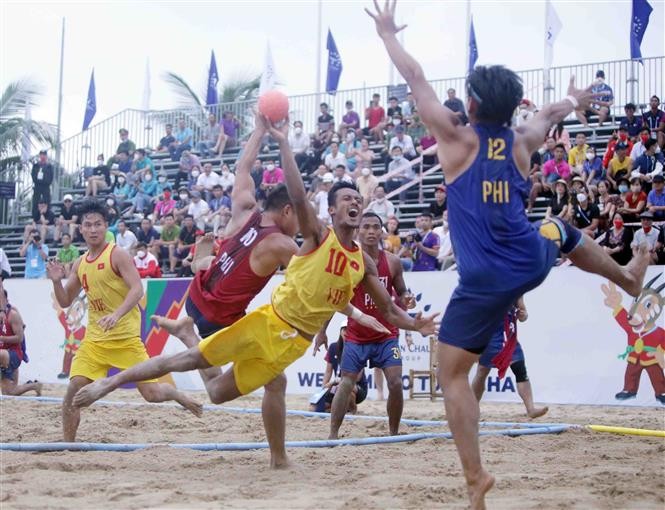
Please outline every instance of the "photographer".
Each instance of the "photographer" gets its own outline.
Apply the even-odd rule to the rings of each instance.
[[[42,239],[37,230],[33,230],[19,250],[20,256],[25,256],[25,278],[31,279],[46,278],[46,263],[48,259],[49,251],[48,247],[42,243]]]

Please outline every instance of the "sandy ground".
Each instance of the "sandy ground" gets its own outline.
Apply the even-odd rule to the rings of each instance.
[[[292,468],[282,471],[269,470],[267,450],[240,452],[197,452],[160,446],[134,453],[85,452],[39,453],[0,452],[0,509],[82,508],[109,509],[172,508],[466,508],[466,499],[454,446],[451,440],[426,440],[394,445],[289,450]],[[480,438],[487,468],[497,476],[497,485],[488,497],[488,508],[549,509],[663,509],[665,505],[665,440],[577,431],[554,435]],[[201,420],[183,411],[161,407],[118,408],[99,405],[84,411],[78,439],[93,442],[200,442],[264,441],[261,416],[207,411]],[[0,403],[0,442],[43,442],[60,440],[59,405],[5,401]],[[665,429],[665,410],[657,408],[550,406],[550,413],[541,421],[583,424],[592,423],[658,429]],[[316,418],[288,417],[287,440],[327,438],[328,421]],[[524,421],[521,405],[487,403],[481,405],[482,419],[489,421]],[[405,418],[442,419],[443,402],[406,401]],[[341,432],[347,437],[387,435],[385,422],[356,421],[345,423]],[[361,414],[383,414],[383,402],[365,402],[360,407]],[[109,395],[109,399],[139,400],[137,392],[122,390]],[[288,409],[307,409],[306,397],[288,397]],[[257,397],[247,397],[232,404],[254,408],[261,404]],[[63,386],[48,387],[44,395],[63,395]],[[402,432],[432,431],[441,429],[402,426]]]

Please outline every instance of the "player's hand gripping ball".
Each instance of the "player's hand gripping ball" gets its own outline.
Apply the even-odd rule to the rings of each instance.
[[[289,102],[286,95],[276,90],[269,90],[260,96],[258,100],[258,112],[268,118],[271,123],[275,124],[287,118],[289,109]]]

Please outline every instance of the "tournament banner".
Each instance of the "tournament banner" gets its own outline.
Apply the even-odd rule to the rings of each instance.
[[[529,320],[518,324],[518,338],[524,350],[527,368],[536,401],[544,403],[658,406],[650,378],[658,369],[663,372],[665,345],[665,266],[649,266],[642,294],[635,300],[600,277],[585,273],[573,267],[554,268],[543,285],[524,296]],[[87,302],[83,292],[67,310],[60,309],[55,299],[50,280],[5,280],[10,302],[21,312],[26,328],[27,351],[30,361],[20,366],[20,381],[35,379],[45,383],[66,383],[67,379],[59,379],[58,375],[67,371],[76,350],[84,337],[87,320]],[[185,349],[181,342],[155,326],[150,317],[154,314],[176,318],[183,315],[190,279],[143,280],[145,294],[139,305],[142,319],[141,334],[149,355],[172,354]],[[457,274],[453,272],[404,273],[406,284],[417,299],[417,307],[409,312],[442,313],[457,283]],[[323,350],[313,357],[311,349],[286,370],[289,394],[314,394],[321,386],[326,365]],[[403,388],[408,396],[410,369],[429,370],[429,339],[416,333],[400,331],[400,348],[403,361]],[[488,379],[484,400],[520,402],[513,374],[509,371],[500,381],[494,369]],[[172,373],[164,379],[185,390],[204,390],[198,372]],[[623,389],[625,375],[629,368],[631,374],[640,373],[640,383],[636,398],[626,401],[617,401],[614,395]],[[284,278],[277,274],[251,304],[249,310],[269,302],[272,291]],[[336,341],[345,317],[338,314],[333,317],[327,332],[329,342]],[[417,376],[413,382],[417,391],[429,391],[429,378]],[[373,371],[366,368],[370,384],[370,398],[375,395]]]

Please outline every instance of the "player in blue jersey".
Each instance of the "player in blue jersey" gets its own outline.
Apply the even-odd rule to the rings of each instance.
[[[561,250],[580,269],[602,275],[620,286],[631,295],[638,296],[649,259],[644,246],[627,267],[618,266],[596,243],[566,223],[552,219],[537,229],[529,222],[525,212],[525,201],[528,197],[530,156],[542,143],[549,129],[576,110],[585,111],[592,103],[601,104],[594,93],[576,88],[572,79],[565,100],[547,105],[529,121],[514,129],[510,127],[512,116],[523,96],[521,80],[515,73],[501,66],[477,67],[467,77],[467,110],[471,125],[462,125],[456,115],[442,104],[424,75],[422,68],[401,46],[395,34],[406,26],[397,27],[394,20],[395,2],[386,1],[384,8],[380,8],[375,0],[376,12],[365,11],[375,20],[377,31],[397,69],[407,82],[417,102],[419,115],[437,141],[439,158],[447,185],[449,223],[460,279],[443,318],[439,337],[441,344],[438,350],[439,380],[444,392],[446,414],[462,464],[472,509],[483,509],[485,494],[494,484],[494,478],[482,467],[478,438],[479,407],[468,380],[469,371],[487,345],[509,309],[519,296],[538,286],[545,278]]]

